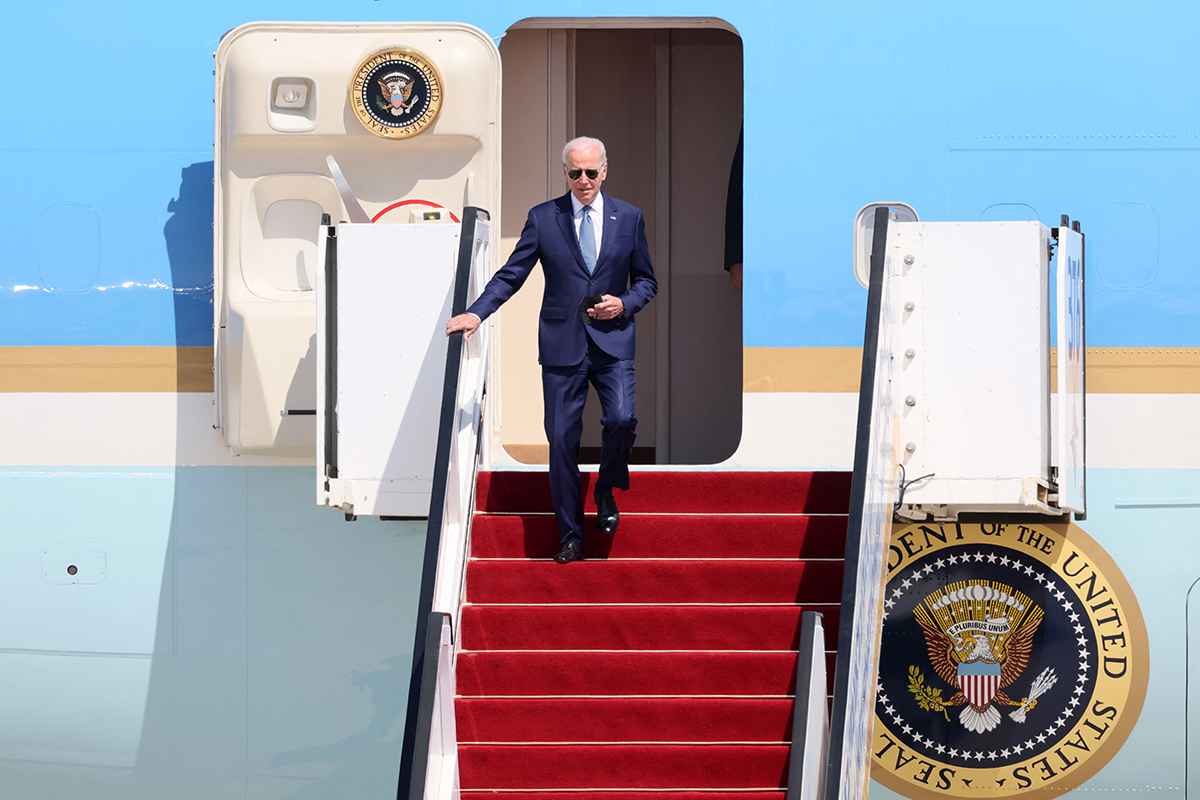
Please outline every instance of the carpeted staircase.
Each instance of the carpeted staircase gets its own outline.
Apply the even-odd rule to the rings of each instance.
[[[612,538],[595,530],[589,474],[584,476],[587,519],[584,562],[559,566],[550,559],[559,547],[545,472],[480,472],[457,674],[457,715],[461,784],[466,799],[503,789],[506,800],[782,800],[785,791],[801,611],[809,608],[824,612],[831,677],[837,628],[850,480],[845,473],[634,472],[631,492],[616,492],[622,521]]]

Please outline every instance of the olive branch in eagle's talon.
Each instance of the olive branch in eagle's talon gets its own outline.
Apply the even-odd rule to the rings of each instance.
[[[941,696],[942,690],[933,688],[925,684],[920,670],[915,666],[909,666],[909,691],[914,694],[921,709],[942,712],[948,723],[949,719],[944,702]]]

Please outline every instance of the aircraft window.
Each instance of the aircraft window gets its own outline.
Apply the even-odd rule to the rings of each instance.
[[[1159,218],[1152,206],[1140,203],[1115,203],[1107,206],[1100,214],[1096,224],[1085,229],[1088,234],[1088,265],[1094,265],[1101,280],[1111,288],[1128,289],[1145,287],[1153,281],[1157,273],[1159,252]]]
[[[290,199],[274,201],[266,210],[263,225],[263,253],[266,279],[272,288],[285,291],[311,291],[315,283],[317,247],[317,235],[322,209],[317,203],[307,200]]]
[[[989,206],[982,211],[979,217],[979,221],[1041,221],[1036,209],[1026,203],[998,203]]]
[[[100,265],[100,228],[98,216],[90,206],[79,204],[59,204],[46,209],[41,215],[39,227],[39,273],[44,284],[54,290],[85,291],[95,283],[99,275]]]

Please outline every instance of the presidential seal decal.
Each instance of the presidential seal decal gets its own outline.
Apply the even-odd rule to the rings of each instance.
[[[917,524],[894,528],[889,551],[872,756],[872,778],[910,798],[1062,794],[1091,777],[1119,750],[1139,717],[1148,682],[1148,639],[1135,596],[1110,557],[1077,526],[978,522]]]
[[[397,47],[378,51],[364,60],[356,70],[350,86],[350,101],[353,112],[363,126],[378,136],[393,139],[403,139],[418,135],[434,122],[440,111],[443,98],[443,83],[439,72],[430,60],[415,50]]]

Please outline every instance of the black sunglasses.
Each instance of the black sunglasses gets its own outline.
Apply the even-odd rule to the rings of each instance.
[[[585,173],[589,179],[594,180],[599,176],[599,170],[595,169],[572,169],[567,172],[568,179],[573,180],[579,179]]]

